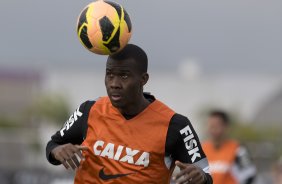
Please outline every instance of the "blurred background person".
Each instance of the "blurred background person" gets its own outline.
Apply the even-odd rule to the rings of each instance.
[[[223,111],[219,110],[214,110],[210,112],[207,122],[208,124],[208,129],[209,139],[203,143],[203,148],[206,153],[210,166],[210,170],[215,184],[250,184],[254,181],[256,173],[256,168],[252,163],[245,147],[244,147],[236,140],[232,139],[228,137],[228,131],[230,123],[230,119],[227,113]]]
[[[273,184],[282,184],[282,157],[280,157],[280,159],[274,164],[273,171]]]

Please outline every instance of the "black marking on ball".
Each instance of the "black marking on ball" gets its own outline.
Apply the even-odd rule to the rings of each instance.
[[[119,36],[120,38],[120,28],[118,28],[118,29],[112,40],[111,39],[110,43],[106,44],[103,45],[106,46],[112,53],[117,51],[120,47]]]
[[[132,26],[130,18],[127,12],[124,10],[124,19],[128,27],[129,32],[131,32]]]
[[[120,5],[116,3],[109,1],[103,1],[106,3],[112,6],[113,7],[114,7],[118,14],[120,21],[121,19],[121,11],[122,9]]]
[[[105,41],[107,41],[111,36],[114,30],[114,27],[110,20],[105,16],[99,20],[99,22],[101,30],[103,36],[102,40]]]
[[[89,49],[91,49],[93,47],[88,37],[87,30],[87,26],[85,25],[82,29],[80,35],[79,35],[81,40],[85,46]]]
[[[79,18],[77,29],[78,32],[80,28],[84,22],[87,23],[89,23],[87,21],[86,14],[88,10],[88,6],[86,9],[84,9]]]

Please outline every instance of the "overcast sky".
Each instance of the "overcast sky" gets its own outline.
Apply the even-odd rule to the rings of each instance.
[[[164,68],[176,70],[179,63],[187,60],[196,62],[204,71],[213,73],[222,72],[282,73],[282,0],[276,0],[201,0],[175,0],[149,0],[118,0],[125,8],[130,15],[133,26],[133,35],[130,42],[140,45],[148,53],[151,68]],[[81,9],[92,1],[82,0],[0,0],[0,67],[9,66],[24,66],[29,67],[33,62],[36,67],[55,67],[59,66],[93,67],[104,65],[106,57],[93,54],[88,51],[80,44],[76,35],[76,22]]]

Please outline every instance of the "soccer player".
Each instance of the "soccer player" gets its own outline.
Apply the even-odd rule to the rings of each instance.
[[[207,156],[210,165],[210,169],[213,179],[214,184],[251,184],[255,178],[256,170],[255,166],[252,163],[248,154],[247,150],[242,146],[235,140],[229,139],[227,135],[230,122],[228,115],[223,111],[215,110],[210,113],[207,121],[208,125],[208,132],[210,136],[210,139],[203,143],[203,148]]]
[[[104,183],[127,184],[166,184],[170,182],[170,178],[176,164],[182,170],[173,177],[174,182],[181,184],[187,183],[192,184],[212,184],[212,179],[209,173],[209,167],[208,162],[200,144],[198,137],[190,122],[186,117],[176,113],[171,109],[151,95],[142,91],[149,78],[147,71],[148,62],[146,53],[139,47],[129,43],[122,51],[108,57],[106,65],[105,84],[108,96],[99,98],[93,101],[87,101],[81,104],[79,108],[73,113],[63,127],[52,136],[46,147],[46,155],[49,162],[55,165],[63,164],[66,169],[71,168],[76,170],[75,180],[74,184],[100,184]]]

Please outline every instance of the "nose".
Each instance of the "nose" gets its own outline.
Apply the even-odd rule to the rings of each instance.
[[[111,88],[116,89],[121,88],[121,82],[119,77],[117,76],[116,76],[112,78],[110,85]]]

